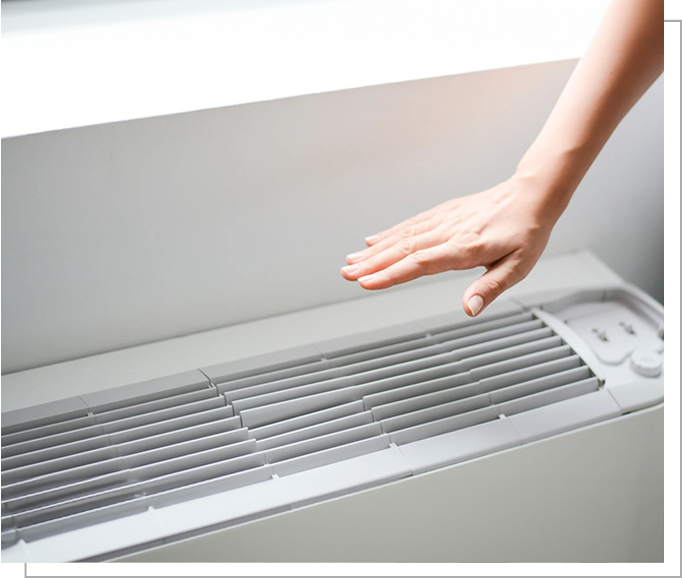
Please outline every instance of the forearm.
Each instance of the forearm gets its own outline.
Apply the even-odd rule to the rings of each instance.
[[[529,190],[537,191],[539,205],[545,217],[558,219],[587,171],[619,123],[635,103],[663,71],[663,0],[612,0],[594,38],[585,54],[578,64],[542,130],[519,164],[514,178],[529,185]]]

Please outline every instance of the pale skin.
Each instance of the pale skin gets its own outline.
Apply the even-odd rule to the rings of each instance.
[[[576,67],[543,128],[509,179],[485,191],[451,200],[365,239],[366,249],[346,256],[347,265],[340,270],[344,278],[368,290],[383,289],[427,275],[482,266],[487,269],[463,294],[463,309],[469,316],[476,316],[505,291],[525,278],[543,253],[553,229],[585,174],[621,120],[663,71],[663,0],[612,0],[588,49]]]

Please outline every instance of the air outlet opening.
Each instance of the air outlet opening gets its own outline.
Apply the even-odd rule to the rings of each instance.
[[[213,367],[94,394],[62,403],[63,413],[53,415],[44,407],[22,421],[20,413],[2,435],[2,501],[4,530],[32,539],[63,531],[86,520],[93,523],[158,503],[171,503],[277,479],[385,451],[396,452],[408,444],[470,428],[596,391],[600,383],[585,363],[559,335],[531,312],[515,308],[458,323],[417,322],[394,331],[384,330]]]

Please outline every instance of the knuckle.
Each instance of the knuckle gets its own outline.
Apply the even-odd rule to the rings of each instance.
[[[415,242],[413,237],[408,237],[403,239],[398,243],[397,247],[399,251],[403,254],[408,255],[414,253],[415,247]]]
[[[514,263],[511,267],[511,273],[510,277],[515,281],[513,282],[519,282],[525,279],[529,274],[531,269],[522,265],[521,263]]]
[[[497,296],[504,291],[503,283],[496,279],[487,279],[486,282],[486,288],[489,295],[493,296]]]
[[[452,248],[455,249],[459,249],[461,246],[461,244],[456,236],[452,236],[447,240],[447,244]]]
[[[446,241],[445,234],[445,228],[441,219],[431,218],[425,222],[423,227],[421,233],[436,236],[443,241]]]
[[[404,238],[409,238],[415,236],[416,232],[416,228],[414,225],[410,225],[403,228],[400,232],[400,236]]]
[[[508,278],[519,279],[522,273],[522,271],[519,262],[510,262],[508,266]]]
[[[377,255],[373,255],[375,256],[370,257],[364,261],[361,265],[363,271],[373,271],[377,269],[379,265],[379,259]]]
[[[516,259],[510,260],[507,264],[507,273],[506,277],[510,280],[519,280],[523,278],[527,273],[522,261],[517,258]]]
[[[474,252],[479,250],[482,246],[482,240],[480,234],[474,231],[467,230],[456,233],[457,234],[450,238],[449,243],[458,248],[467,252]]]
[[[414,252],[410,256],[410,257],[414,263],[421,267],[428,267],[433,259],[432,251],[428,249],[423,250]]]
[[[469,234],[459,235],[459,234],[450,238],[447,242],[452,253],[457,256],[458,261],[462,267],[469,268],[481,264],[485,251],[485,247],[483,242],[478,234]]]
[[[482,243],[481,237],[479,233],[475,231],[471,230],[464,230],[459,237],[460,243],[468,250],[473,252],[479,249]]]

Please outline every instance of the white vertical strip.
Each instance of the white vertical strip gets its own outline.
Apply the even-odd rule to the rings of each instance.
[[[673,352],[680,351],[680,32],[682,25],[678,23],[665,23],[664,27],[665,33],[665,102],[664,106],[665,126],[665,174],[664,178],[665,206],[664,228],[665,252],[664,282],[666,301],[666,326],[665,331],[666,349]],[[666,416],[665,423],[664,468],[666,513],[665,518],[665,543],[666,561],[671,563],[666,570],[674,574],[679,573],[680,529],[680,387],[680,361],[678,355],[672,355],[666,361],[665,376]],[[675,18],[682,18],[682,3],[677,2]],[[666,1],[666,18],[670,17],[670,3]]]

